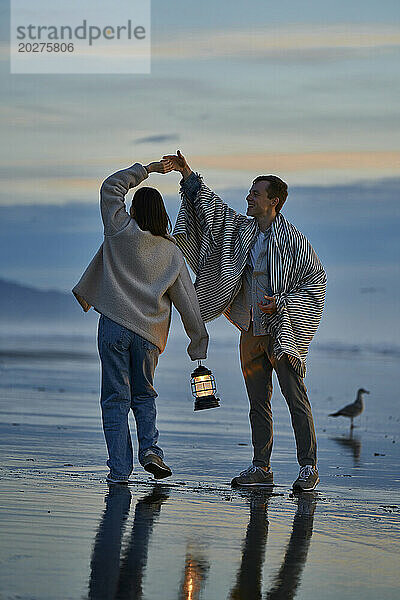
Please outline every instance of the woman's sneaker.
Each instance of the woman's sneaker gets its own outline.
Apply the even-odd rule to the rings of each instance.
[[[320,480],[317,468],[311,465],[306,465],[300,468],[299,476],[298,477],[293,484],[292,488],[296,491],[311,491],[315,489]]]
[[[156,479],[161,479],[172,475],[172,472],[169,466],[167,466],[161,458],[152,451],[148,450],[144,455],[143,462],[143,466],[145,470],[153,474]]]
[[[273,486],[273,474],[270,470],[266,471],[262,467],[250,465],[246,470],[242,471],[239,475],[232,479],[231,484],[233,487],[240,486]]]

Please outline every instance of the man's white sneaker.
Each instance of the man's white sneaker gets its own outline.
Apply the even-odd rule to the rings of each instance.
[[[240,486],[273,486],[273,474],[270,470],[266,471],[261,467],[252,465],[250,465],[246,470],[242,471],[239,475],[232,479],[231,484],[233,487]]]
[[[300,468],[299,476],[298,477],[293,484],[292,488],[296,491],[311,491],[315,489],[320,480],[317,468],[311,465],[306,465]]]

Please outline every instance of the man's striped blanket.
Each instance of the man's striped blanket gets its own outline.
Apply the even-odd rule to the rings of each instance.
[[[182,202],[173,233],[177,242],[196,277],[195,286],[203,319],[208,322],[223,314],[230,320],[230,306],[242,283],[242,277],[250,249],[260,231],[256,219],[239,214],[223,202],[201,179],[201,186],[194,201],[190,200],[181,186]],[[309,345],[317,329],[322,315],[326,288],[326,274],[310,243],[280,212],[273,221],[267,249],[270,272],[270,281],[277,306],[277,312],[271,316],[264,315],[262,320],[265,332],[274,338],[274,353],[279,360],[285,353],[300,376],[304,377],[306,370],[306,359]]]

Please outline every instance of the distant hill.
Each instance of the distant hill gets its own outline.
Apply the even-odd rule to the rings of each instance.
[[[4,322],[9,321],[31,321],[35,319],[39,321],[81,321],[83,312],[72,293],[68,293],[52,290],[46,291],[2,279],[0,279],[0,321]],[[89,318],[93,318],[91,314]]]

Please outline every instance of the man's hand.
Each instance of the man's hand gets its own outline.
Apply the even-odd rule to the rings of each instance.
[[[277,310],[276,302],[274,297],[272,296],[270,297],[265,295],[264,298],[268,301],[266,302],[258,302],[257,304],[260,309],[262,313],[269,315],[274,314]]]
[[[164,174],[169,172],[173,170],[173,167],[166,160],[162,159],[163,160],[159,161],[152,162],[147,165],[145,165],[145,167],[149,174],[153,172]]]
[[[185,157],[181,154],[180,150],[177,150],[177,155],[167,155],[163,156],[163,160],[166,160],[168,165],[172,168],[170,169],[180,172],[185,179],[190,175],[192,171],[186,161]]]

